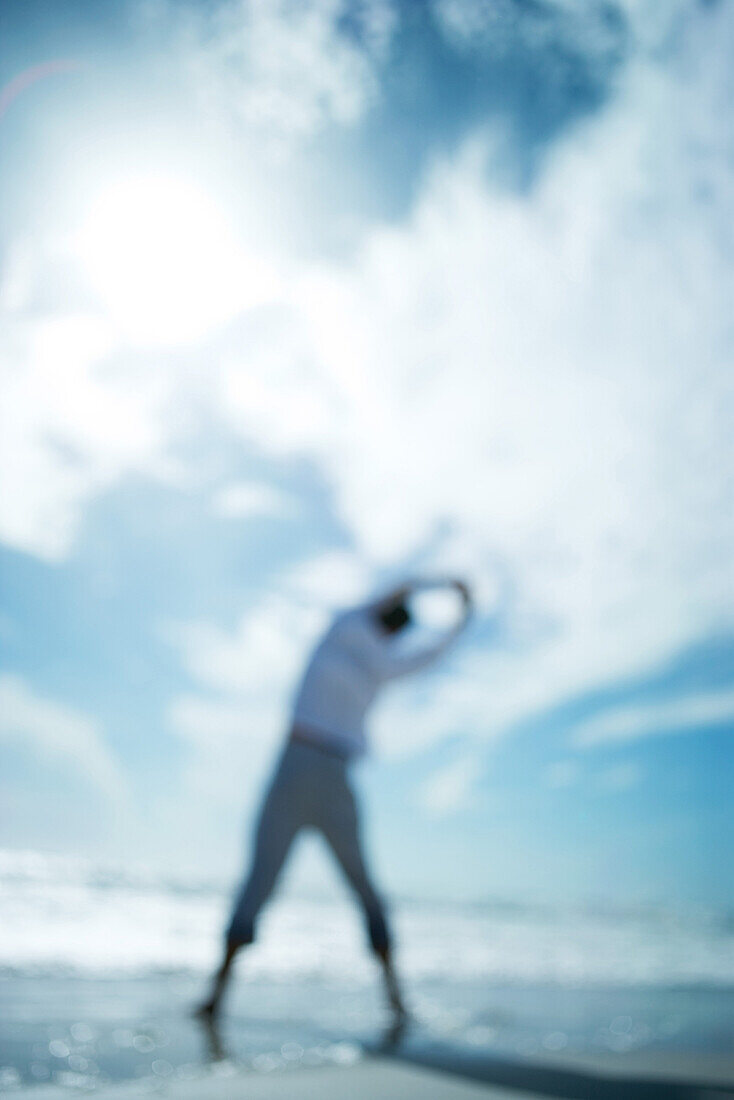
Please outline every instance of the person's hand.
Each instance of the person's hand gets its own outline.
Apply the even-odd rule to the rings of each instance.
[[[468,610],[472,604],[472,597],[470,588],[465,582],[459,579],[455,579],[453,582],[455,589],[460,593],[465,609]]]

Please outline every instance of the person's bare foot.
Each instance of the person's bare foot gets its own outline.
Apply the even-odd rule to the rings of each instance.
[[[213,1022],[216,1018],[218,1014],[218,1007],[216,1002],[210,1000],[196,1007],[193,1012],[193,1016],[207,1023]]]
[[[381,1037],[381,1048],[386,1051],[396,1048],[401,1042],[410,1023],[410,1017],[403,1006],[400,1012],[395,1011],[391,1023],[384,1030]]]
[[[213,1062],[223,1061],[228,1057],[227,1052],[223,1044],[219,1027],[217,1002],[209,1001],[196,1008],[193,1013],[194,1017],[200,1024],[206,1040],[208,1050],[209,1060]]]

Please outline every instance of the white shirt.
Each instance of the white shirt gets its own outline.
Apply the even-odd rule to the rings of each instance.
[[[298,736],[331,747],[344,756],[351,757],[364,753],[366,746],[364,723],[365,714],[385,681],[422,668],[441,654],[461,630],[462,621],[437,643],[416,653],[402,654],[395,650],[395,637],[382,629],[377,618],[376,605],[371,604],[339,614],[313,653],[297,692],[293,710],[293,725],[298,729]]]

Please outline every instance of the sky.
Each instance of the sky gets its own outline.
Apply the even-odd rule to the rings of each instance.
[[[370,852],[384,887],[394,895],[732,907],[734,879],[721,857],[732,834],[734,691],[731,321],[734,206],[734,10],[712,0],[299,0],[120,0],[5,0],[0,15],[0,587],[0,844],[162,867],[172,874],[237,878],[263,785],[287,727],[289,703],[307,654],[332,613],[407,575],[461,574],[476,588],[477,614],[447,660],[389,689],[371,716],[371,755],[357,770]],[[296,889],[334,882],[322,852],[307,842],[290,879]]]

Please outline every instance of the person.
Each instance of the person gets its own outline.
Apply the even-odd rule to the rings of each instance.
[[[289,734],[259,814],[251,869],[238,895],[227,930],[222,961],[214,976],[211,994],[198,1011],[201,1018],[211,1021],[217,1016],[236,954],[254,941],[257,916],[270,896],[294,838],[301,828],[314,827],[323,834],[363,909],[370,944],[382,970],[386,994],[396,1022],[406,1019],[406,1012],[393,962],[390,933],[384,904],[373,884],[363,854],[356,801],[349,780],[350,764],[366,750],[365,716],[384,682],[417,670],[439,658],[461,631],[469,617],[472,602],[468,585],[456,579],[408,582],[378,600],[339,614],[314,651],[296,695]],[[455,588],[462,600],[462,612],[454,626],[435,643],[414,652],[400,652],[394,641],[412,622],[408,602],[414,591],[446,587]]]

